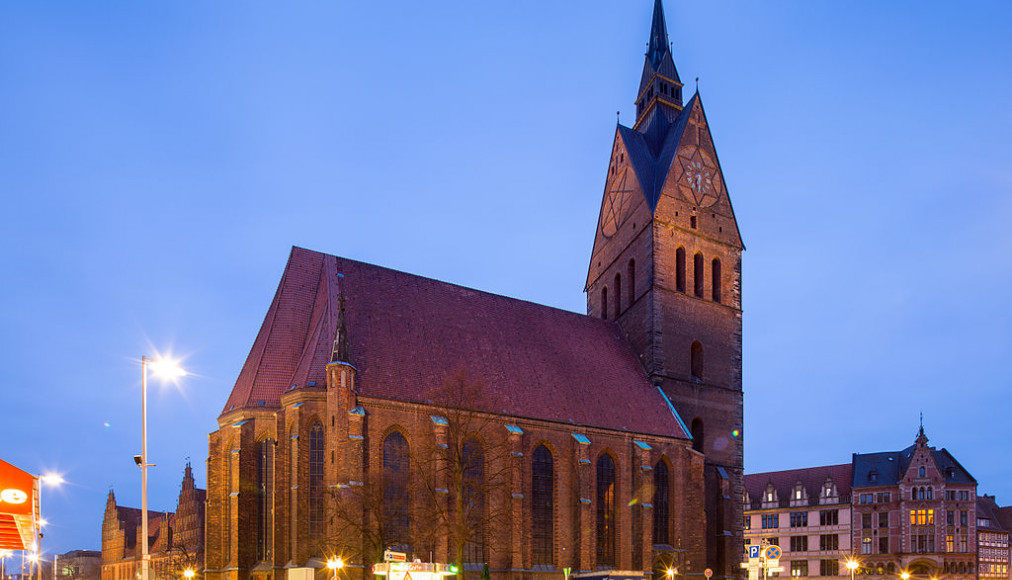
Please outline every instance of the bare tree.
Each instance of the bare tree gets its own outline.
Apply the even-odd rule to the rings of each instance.
[[[449,376],[432,398],[441,407],[443,424],[438,425],[435,445],[412,462],[417,471],[413,480],[425,496],[418,504],[426,520],[432,524],[426,528],[431,537],[423,538],[432,544],[444,537],[448,543],[448,551],[462,576],[464,563],[483,563],[488,559],[486,550],[495,549],[496,543],[488,540],[499,536],[509,516],[510,450],[504,424],[492,415],[475,410],[475,404],[483,399],[484,382],[473,379],[463,370]]]

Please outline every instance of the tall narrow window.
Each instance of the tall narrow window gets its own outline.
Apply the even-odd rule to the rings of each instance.
[[[621,290],[622,288],[621,275],[617,273],[615,276],[614,284],[614,288],[613,288],[615,296],[614,295],[615,314],[616,318],[621,314],[622,308],[621,303],[622,305],[621,298],[622,294]]]
[[[702,254],[697,252],[694,256],[694,292],[695,296],[702,298],[704,293],[704,272],[703,274],[704,266],[704,260]]]
[[[691,428],[691,435],[693,439],[692,447],[695,451],[702,452],[704,451],[704,425],[702,419],[697,417],[692,421]],[[771,496],[767,501],[776,501]]]
[[[629,306],[630,308],[635,300],[635,260],[630,260],[628,266],[628,284],[629,296],[628,298]]]
[[[268,438],[261,441],[257,446],[256,469],[256,556],[258,561],[271,560],[271,540],[273,508],[273,469],[275,444],[273,439]]]
[[[690,353],[690,372],[692,378],[701,381],[703,378],[704,367],[703,348],[699,341],[695,341],[691,344]]]
[[[684,247],[679,247],[676,251],[676,290],[683,293],[686,292],[686,255]]]
[[[463,554],[464,562],[469,563],[480,563],[485,562],[484,550],[485,498],[484,458],[479,442],[474,439],[469,439],[464,444],[462,450],[462,463],[463,471],[462,485],[464,517],[467,524],[468,538],[464,546]]]
[[[393,431],[385,439],[383,445],[383,507],[384,525],[386,533],[384,539],[385,543],[403,544],[408,542],[409,524],[409,448],[407,440],[399,431]]]
[[[670,498],[669,471],[666,464],[663,460],[657,463],[654,469],[653,528],[654,544],[670,544],[670,513],[669,504]]]
[[[324,431],[321,422],[315,421],[310,429],[308,488],[308,519],[310,536],[317,538],[323,533],[324,513]]]
[[[601,317],[604,319],[608,319],[608,291],[607,287],[603,287],[601,293]]]
[[[597,545],[597,567],[614,567],[615,563],[616,516],[615,503],[615,467],[613,459],[608,454],[603,454],[597,461],[597,515],[596,519]]]
[[[721,272],[721,263],[718,258],[714,258],[711,265],[712,289],[712,301],[719,303],[722,301],[721,289],[722,291]]]
[[[553,499],[554,480],[553,469],[553,458],[551,453],[545,445],[541,445],[534,451],[532,469],[532,494],[531,503],[532,507],[533,541],[533,564],[553,565],[553,532],[554,528]]]

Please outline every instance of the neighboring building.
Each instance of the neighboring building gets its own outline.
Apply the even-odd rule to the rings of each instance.
[[[753,542],[763,538],[777,538],[784,553],[780,564],[791,576],[850,576],[844,564],[851,559],[858,561],[861,574],[894,576],[906,571],[916,578],[952,578],[969,580],[977,577],[978,538],[986,538],[988,564],[1008,563],[1008,534],[996,505],[983,520],[978,519],[977,482],[947,450],[929,447],[922,427],[913,445],[901,451],[854,455],[850,465],[746,475],[746,537]],[[807,509],[796,505],[820,483],[822,494],[828,494],[832,484],[839,493],[839,528],[827,534],[825,517],[814,521],[815,506],[807,508],[808,516],[797,515]],[[979,537],[978,521],[985,521],[991,534]],[[818,497],[820,514],[824,497]]]
[[[976,505],[977,511],[976,519],[977,525],[977,567],[979,580],[1009,580],[1012,576],[1012,561],[1010,561],[1010,531],[1012,531],[1012,507],[998,507],[994,496],[983,495],[978,497]]]
[[[783,554],[779,560],[783,573],[773,573],[774,576],[806,577],[811,576],[849,576],[849,571],[841,564],[852,551],[851,536],[851,464],[840,465],[749,475],[744,476],[746,489],[744,522],[746,544],[766,543],[780,546]]]
[[[150,567],[149,574],[151,580],[180,580],[183,570],[191,568],[198,572],[204,568],[204,508],[207,491],[195,487],[191,466],[187,463],[175,513],[148,511]],[[140,576],[141,540],[141,509],[118,506],[111,490],[108,495],[102,530],[101,580],[133,580]]]
[[[86,550],[75,550],[55,556],[55,562],[56,580],[101,580],[102,553],[98,551]]]
[[[564,570],[647,576],[678,565],[680,575],[699,575],[709,566],[718,578],[740,576],[741,527],[742,457],[741,308],[741,240],[698,92],[683,104],[681,84],[671,56],[661,4],[656,0],[644,71],[636,96],[637,118],[633,127],[617,126],[586,284],[589,315],[572,313],[294,247],[265,320],[209,440],[206,577],[213,580],[273,580],[327,576],[322,560],[338,553],[349,562],[342,574],[357,578],[392,545],[425,561],[459,561],[476,574],[486,562],[495,579],[563,578]]]

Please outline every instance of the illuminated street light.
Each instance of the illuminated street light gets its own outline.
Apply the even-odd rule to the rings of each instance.
[[[38,537],[33,547],[34,552],[29,556],[33,564],[37,564],[36,573],[38,580],[41,580],[42,573],[41,568],[41,541],[43,535],[40,528],[48,523],[42,516],[41,489],[43,485],[47,485],[57,487],[66,481],[58,474],[44,474],[36,477],[37,503],[39,509],[39,513],[36,521]]]
[[[344,564],[343,560],[339,557],[328,559],[326,564],[327,568],[332,571],[332,580],[337,580],[337,576],[338,570],[342,568]]]
[[[846,566],[850,571],[851,576],[851,580],[854,580],[856,570],[859,566],[858,561],[851,558],[846,561]]]
[[[910,576],[911,576],[909,572],[905,571],[903,571],[900,575],[900,576],[902,579],[903,580],[909,580]]]
[[[143,355],[141,360],[142,368],[142,452],[140,456],[135,456],[135,460],[142,469],[142,518],[141,545],[142,549],[141,572],[141,580],[149,580],[149,562],[150,558],[148,542],[147,473],[148,462],[147,453],[147,372],[149,365],[157,377],[173,381],[187,374],[175,360],[169,358],[151,359]]]
[[[669,567],[666,571],[666,576],[669,580],[673,580],[674,577],[677,573],[677,569]]]
[[[186,568],[183,573],[184,577],[188,580],[191,580],[195,575],[195,571],[191,568]]]

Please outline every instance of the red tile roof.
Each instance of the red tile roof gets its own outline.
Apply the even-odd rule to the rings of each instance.
[[[839,497],[849,496],[851,492],[851,473],[852,467],[850,463],[841,465],[825,466],[745,475],[744,481],[749,500],[754,502],[761,500],[768,484],[772,483],[776,490],[778,499],[784,501],[788,500],[791,496],[791,492],[799,481],[803,484],[809,498],[816,498],[820,496],[822,486],[829,477],[836,486]]]
[[[292,251],[279,287],[222,414],[241,408],[280,406],[280,396],[291,387],[306,388],[313,381],[318,388],[326,385],[325,367],[330,362],[337,323],[338,296],[344,298],[350,361],[358,370],[360,396],[439,404],[437,392],[449,376],[461,370],[486,383],[483,395],[474,405],[479,411],[674,437],[688,437],[659,391],[650,384],[634,353],[615,323],[295,247]]]

